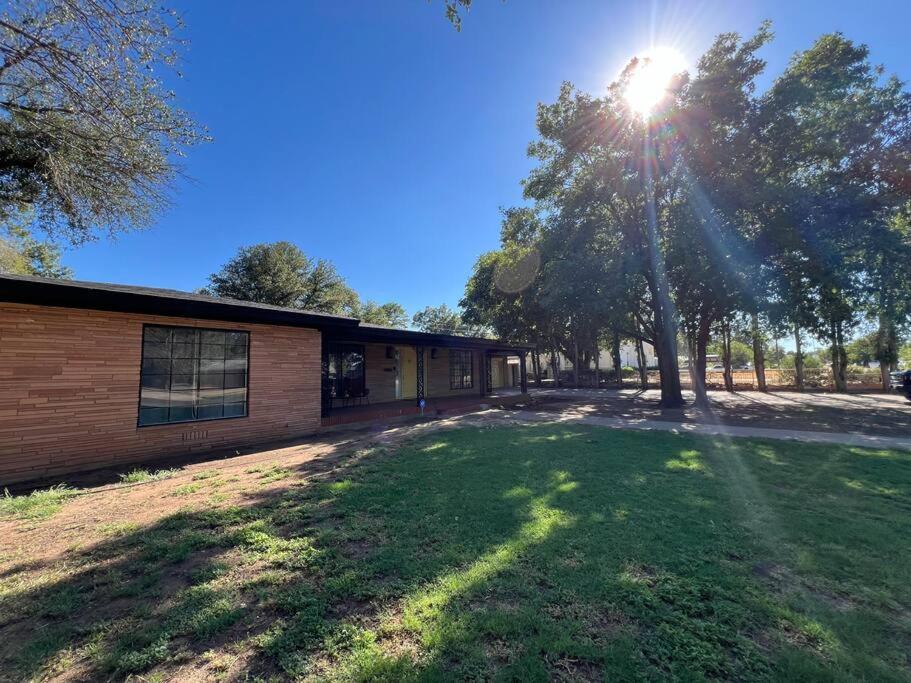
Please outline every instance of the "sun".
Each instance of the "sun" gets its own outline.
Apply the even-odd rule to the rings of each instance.
[[[673,77],[687,68],[686,60],[680,52],[670,47],[655,47],[638,56],[638,63],[633,72],[624,93],[625,99],[632,110],[644,117],[649,116],[657,105],[663,100]]]

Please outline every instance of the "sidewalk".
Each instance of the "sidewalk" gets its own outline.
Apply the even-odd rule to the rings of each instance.
[[[620,429],[634,429],[648,431],[662,431],[681,434],[711,435],[744,438],[757,438],[819,443],[828,443],[878,449],[894,449],[911,450],[911,438],[868,435],[847,433],[732,426],[723,424],[687,423],[642,419],[630,419],[587,415],[569,410],[561,412],[521,410],[505,414],[514,416],[519,421],[572,423]]]

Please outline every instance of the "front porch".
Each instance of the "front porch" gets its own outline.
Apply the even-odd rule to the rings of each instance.
[[[512,400],[527,393],[526,348],[503,344],[494,340],[366,326],[354,331],[347,329],[336,334],[324,334],[322,359],[322,426],[327,426],[421,414],[433,415],[474,410],[494,400]]]
[[[490,405],[506,405],[523,400],[525,396],[518,388],[506,388],[496,391],[487,397],[473,396],[444,397],[425,399],[424,411],[411,399],[406,399],[381,403],[354,405],[334,408],[329,415],[322,417],[321,426],[326,427],[363,422],[371,422],[420,415],[437,417],[461,414],[481,410]]]

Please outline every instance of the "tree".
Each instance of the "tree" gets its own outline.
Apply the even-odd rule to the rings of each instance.
[[[873,332],[860,337],[846,344],[846,352],[849,363],[866,367],[869,367],[870,363],[876,359],[878,332]]]
[[[330,262],[323,260],[312,261],[294,244],[284,241],[272,243],[265,243],[241,248],[236,255],[217,272],[209,276],[209,286],[205,291],[216,296],[334,314],[350,315],[358,304],[357,294],[349,288]]]
[[[676,317],[668,293],[662,251],[658,232],[664,228],[655,209],[663,206],[669,190],[664,174],[659,179],[650,176],[653,152],[646,149],[652,132],[627,106],[622,92],[629,74],[629,68],[618,82],[612,84],[606,97],[597,99],[576,91],[565,83],[555,104],[539,106],[537,125],[540,139],[529,146],[530,154],[540,162],[525,182],[525,193],[547,217],[550,244],[564,245],[564,254],[579,256],[588,286],[578,285],[573,260],[559,259],[552,263],[545,258],[545,275],[558,278],[565,285],[550,295],[565,317],[555,332],[574,341],[582,336],[596,338],[598,330],[593,324],[593,298],[615,291],[643,291],[646,296],[620,299],[628,304],[628,313],[655,347],[661,373],[662,406],[673,407],[682,404],[676,346]],[[591,291],[592,258],[602,259],[601,271],[611,278],[595,291]]]
[[[393,302],[381,304],[372,301],[358,302],[351,312],[352,316],[358,318],[363,322],[388,327],[403,328],[407,327],[409,319],[405,310],[400,304]]]
[[[535,345],[531,355],[532,372],[536,382],[540,387],[542,371],[541,354],[553,348],[553,317],[543,304],[541,243],[544,227],[534,210],[523,207],[506,209],[503,213],[499,250],[482,254],[476,262],[460,302],[463,323],[481,328],[492,329],[498,338],[518,343]]]
[[[167,71],[174,73],[182,43],[175,33],[181,26],[178,16],[147,0],[16,0],[0,11],[0,190],[0,219],[7,220],[31,211],[42,231],[78,244],[92,238],[100,229],[110,232],[148,225],[156,213],[168,203],[168,193],[179,170],[177,160],[187,148],[209,138],[186,113],[174,106],[175,95],[163,82]]]
[[[895,215],[907,204],[910,190],[908,171],[911,155],[911,97],[897,78],[882,79],[883,70],[870,64],[866,46],[856,45],[839,34],[821,36],[810,49],[797,54],[764,97],[761,107],[762,133],[766,175],[775,190],[769,197],[767,216],[777,216],[765,226],[766,238],[775,245],[782,273],[797,265],[799,271],[787,274],[786,279],[799,288],[799,295],[783,297],[811,303],[811,332],[830,345],[833,380],[837,391],[846,391],[847,356],[844,342],[859,319],[859,314],[869,303],[868,285],[882,256],[896,260],[896,254],[883,251],[896,245],[890,234]]]
[[[747,366],[750,362],[752,358],[752,348],[744,342],[738,339],[732,338],[730,341],[730,360],[732,367],[737,368]],[[717,341],[709,344],[709,352],[721,356],[724,352],[722,341]]]
[[[458,334],[463,328],[463,323],[460,314],[450,308],[445,304],[435,307],[429,306],[414,314],[412,321],[413,326],[420,331],[447,334]]]
[[[61,263],[61,254],[58,246],[47,241],[41,242],[35,240],[25,228],[14,224],[7,224],[3,230],[6,234],[0,237],[0,273],[6,273],[24,275],[33,275],[50,278],[67,279],[72,278],[72,270]]]

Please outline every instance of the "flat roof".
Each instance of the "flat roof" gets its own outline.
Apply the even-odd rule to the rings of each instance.
[[[501,350],[526,351],[530,346],[510,344],[493,339],[403,330],[364,323],[357,318],[192,293],[169,289],[73,280],[64,280],[20,275],[0,274],[0,301],[12,303],[215,320],[316,328],[322,330],[328,339],[344,341],[369,341],[381,343],[408,342],[430,346],[460,346]]]

